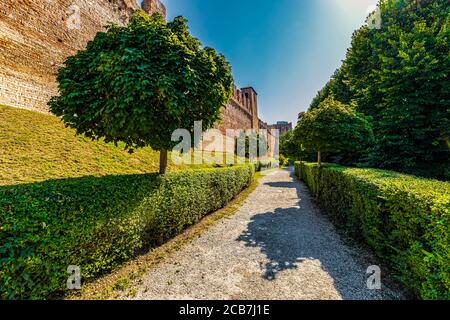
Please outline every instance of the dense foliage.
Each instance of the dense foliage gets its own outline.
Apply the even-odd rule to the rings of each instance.
[[[289,158],[285,157],[283,154],[279,154],[278,158],[279,162],[279,166],[284,167],[288,166],[289,164]]]
[[[450,178],[450,6],[449,0],[382,0],[379,5],[381,12],[381,29],[371,29],[365,26],[355,32],[344,63],[313,101],[310,108],[315,110],[329,95],[346,104],[356,104],[357,111],[371,117],[376,141],[375,146],[371,151],[371,165],[386,168],[447,179]]]
[[[414,291],[421,299],[450,299],[450,183],[419,178],[390,171],[371,169],[354,169],[333,165],[326,165],[319,168],[316,164],[296,162],[294,171],[305,182],[316,197],[320,206],[325,210],[338,225],[345,227],[353,235],[366,241],[375,251],[380,256],[391,262],[403,283]]]
[[[83,281],[88,281],[98,274],[111,269],[140,251],[170,238],[208,214],[224,206],[251,182],[254,170],[253,164],[237,167],[169,173],[163,176],[153,174],[79,178],[75,179],[55,180],[32,184],[0,187],[0,297],[4,299],[33,298],[45,298],[51,294],[64,292],[68,276],[67,269],[70,264],[80,266]]]
[[[138,10],[132,17],[127,27],[109,25],[107,32],[98,33],[93,41],[89,43],[86,49],[67,59],[64,67],[60,69],[58,76],[59,88],[59,96],[51,98],[50,109],[56,116],[61,116],[66,125],[76,129],[77,133],[95,139],[104,138],[106,142],[124,142],[127,148],[135,148],[149,146],[155,150],[170,150],[177,143],[171,142],[171,135],[174,130],[181,128],[193,131],[195,121],[203,121],[203,130],[211,128],[220,117],[220,109],[227,104],[232,92],[232,79],[230,66],[223,56],[216,53],[214,49],[208,47],[202,48],[201,43],[190,35],[187,26],[187,21],[182,17],[178,17],[168,24],[160,14],[150,16]]]
[[[372,139],[372,131],[367,121],[363,115],[354,111],[352,107],[343,104],[332,97],[328,97],[316,108],[302,115],[295,129],[296,141],[307,149],[318,152],[318,161],[320,165],[322,152],[342,152],[359,153]]]

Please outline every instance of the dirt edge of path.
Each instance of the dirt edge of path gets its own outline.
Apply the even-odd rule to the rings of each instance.
[[[342,242],[351,249],[352,257],[357,261],[364,264],[369,264],[366,262],[370,261],[380,267],[383,275],[383,284],[397,294],[391,298],[398,300],[415,300],[418,298],[409,290],[408,290],[396,276],[393,270],[393,266],[387,261],[378,257],[372,248],[366,243],[363,240],[354,238],[345,227],[339,226],[331,219],[329,215],[322,210],[320,210],[320,214],[322,215],[332,223],[336,232],[339,236]],[[303,183],[309,189],[305,182],[293,174],[293,179],[297,180],[299,183]],[[320,204],[312,197],[313,201],[318,208],[320,208]]]

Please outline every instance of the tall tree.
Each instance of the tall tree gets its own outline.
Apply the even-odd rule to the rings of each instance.
[[[372,165],[380,167],[450,179],[450,75],[450,5],[448,0],[382,0],[379,4],[381,15],[381,29],[371,29],[367,26],[363,26],[353,34],[352,42],[342,66],[313,101],[310,109],[314,109],[328,97],[332,96],[343,102],[355,105],[357,111],[370,117],[376,141],[371,154]]]
[[[353,96],[350,88],[348,84],[347,73],[344,66],[340,67],[342,68],[337,69],[327,84],[320,90],[312,101],[308,110],[312,110],[319,107],[320,104],[329,97],[332,96],[337,100],[348,105],[351,101]]]
[[[450,121],[450,92],[449,87],[450,75],[450,6],[447,0],[425,1],[387,1],[381,4],[383,27],[381,31],[373,30],[373,50],[379,58],[379,66],[372,71],[380,98],[377,103],[379,115],[375,125],[377,141],[374,157],[379,160],[379,166],[412,172],[431,171],[448,166],[450,159],[450,150],[448,144]]]
[[[356,152],[367,147],[367,145],[372,139],[372,133],[370,125],[363,115],[354,111],[353,108],[338,101],[331,96],[322,102],[318,107],[304,114],[297,125],[295,131],[298,144],[301,144],[308,150],[317,152],[317,161],[320,167],[322,160],[322,153],[327,152]]]
[[[127,27],[109,25],[106,32],[98,33],[93,41],[89,43],[86,49],[67,59],[63,68],[58,71],[59,96],[52,98],[49,104],[52,112],[57,116],[61,116],[66,125],[76,129],[77,134],[83,134],[93,139],[103,139],[107,142],[124,142],[127,149],[149,146],[161,152],[160,173],[165,173],[167,164],[167,153],[176,143],[171,141],[171,134],[176,129],[181,128],[193,131],[195,121],[203,121],[203,130],[211,128],[220,117],[220,110],[228,101],[232,92],[232,79],[230,67],[224,56],[216,53],[214,49],[207,47],[203,48],[198,40],[190,35],[187,26],[187,21],[182,17],[178,17],[168,24],[160,14],[150,16],[138,10],[132,17]]]

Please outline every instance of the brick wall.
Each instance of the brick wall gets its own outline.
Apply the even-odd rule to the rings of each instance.
[[[259,134],[265,134],[269,145],[269,157],[273,157],[278,147],[278,136],[272,132],[267,124],[258,118],[257,107],[257,95],[253,88],[236,89],[234,86],[233,91],[233,96],[226,108],[223,108],[222,113],[222,122],[215,127],[224,135],[223,141],[216,141],[208,135],[205,135],[205,139],[203,146],[208,148],[212,148],[218,151],[234,150],[233,147],[228,147],[234,143],[234,137],[226,137],[226,129],[245,130],[263,130]],[[246,97],[245,93],[249,93]]]
[[[126,23],[131,15],[138,7],[134,0],[1,0],[0,5],[0,104],[43,112],[48,112],[47,102],[51,96],[57,94],[57,88],[55,80],[56,71],[66,58],[87,45],[88,41],[92,40],[98,31],[103,31],[106,23],[111,22],[122,24]],[[151,10],[161,9],[165,14],[165,7],[156,4],[157,0],[146,0],[145,5]]]
[[[217,127],[221,132],[225,134],[227,129],[244,129],[242,130],[252,129],[252,115],[232,98],[226,108],[223,108],[222,113],[222,121]]]

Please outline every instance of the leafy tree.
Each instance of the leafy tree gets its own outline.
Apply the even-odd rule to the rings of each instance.
[[[347,104],[350,103],[353,96],[349,86],[348,85],[347,73],[343,65],[340,69],[336,70],[329,82],[321,89],[311,103],[309,110],[312,110],[319,107],[319,106],[327,97],[333,96],[337,100]]]
[[[411,172],[434,171],[450,163],[450,149],[448,145],[450,122],[450,8],[447,0],[435,0],[433,1],[388,1],[382,4],[383,28],[381,32],[373,32],[373,50],[379,58],[380,64],[373,71],[377,91],[382,98],[377,101],[379,117],[375,127],[377,140],[374,156],[379,166]],[[363,112],[368,113],[369,108],[359,108]]]
[[[279,150],[280,154],[292,160],[302,160],[305,155],[305,149],[302,144],[298,141],[294,135],[294,130],[290,130],[280,135],[279,140]]]
[[[255,156],[260,157],[265,157],[269,149],[269,144],[266,136],[260,134],[256,132],[247,133],[242,131],[239,136],[235,138],[235,155],[244,155],[246,159],[250,158],[250,149],[256,147],[256,152]],[[265,154],[260,154],[260,150],[266,150]],[[244,140],[244,144],[242,145],[237,142],[242,140]]]
[[[178,17],[168,24],[160,14],[150,16],[138,10],[132,17],[127,27],[109,25],[106,32],[98,33],[93,41],[89,43],[86,49],[67,59],[63,68],[59,70],[58,78],[60,95],[52,98],[49,104],[51,112],[62,118],[66,125],[76,129],[77,134],[82,134],[93,139],[103,139],[107,142],[124,142],[128,150],[148,146],[161,152],[160,173],[165,173],[167,162],[167,152],[177,143],[171,141],[171,134],[175,129],[182,128],[193,131],[194,121],[203,121],[203,131],[211,128],[220,117],[220,110],[228,101],[232,92],[232,79],[230,67],[224,56],[217,54],[214,49],[208,47],[202,48],[200,42],[189,34],[186,20],[182,17]]]
[[[328,97],[333,96],[342,102],[355,105],[357,111],[370,117],[375,137],[375,146],[371,155],[372,165],[380,167],[450,179],[448,173],[450,166],[449,130],[450,126],[450,8],[448,0],[384,0],[379,3],[382,21],[381,29],[370,29],[365,25],[354,33],[351,45],[342,66],[311,104],[310,109],[314,109]]]
[[[367,143],[372,140],[372,130],[366,118],[361,114],[354,111],[353,108],[338,101],[331,96],[322,102],[319,107],[304,114],[301,118],[295,130],[297,142],[303,145],[308,149],[317,152],[317,161],[320,167],[323,152],[336,152],[357,151],[366,147]]]

